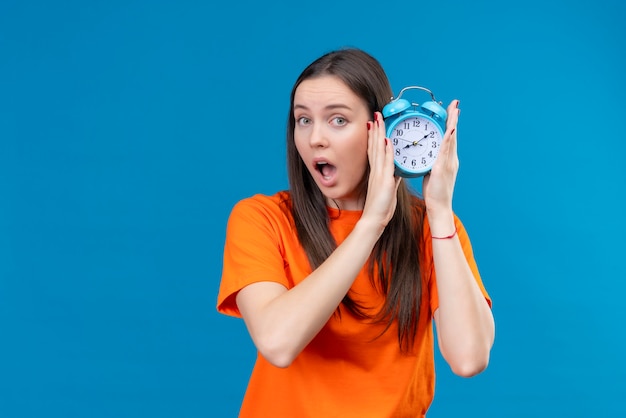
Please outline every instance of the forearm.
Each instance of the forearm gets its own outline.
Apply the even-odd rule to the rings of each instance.
[[[493,343],[495,332],[494,322],[491,310],[473,275],[465,257],[458,235],[448,239],[433,239],[432,244],[435,269],[437,276],[437,286],[439,298],[439,307],[435,315],[440,348],[443,356],[456,374],[470,376],[479,373],[487,366],[491,347]],[[431,222],[432,236],[448,236],[455,229],[453,216],[451,212],[442,216],[434,217]]]
[[[257,347],[268,360],[278,366],[286,367],[314,337],[318,333],[335,311],[350,288],[354,280],[367,261],[380,234],[378,230],[364,220],[358,222],[354,229],[329,257],[329,258],[301,282],[289,290],[267,299],[267,303],[257,307],[248,315],[244,315],[248,327]]]

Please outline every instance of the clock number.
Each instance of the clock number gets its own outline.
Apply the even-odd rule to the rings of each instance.
[[[414,120],[413,121],[413,125],[414,127],[418,127],[420,126],[420,122],[422,121],[416,119]]]
[[[426,160],[423,156],[421,160],[422,165],[425,165],[427,161]]]
[[[414,168],[416,166],[417,162],[414,158],[411,162],[411,164]]]
[[[436,148],[437,147],[437,143],[436,141],[432,141],[432,148]]]
[[[433,152],[432,151],[433,150],[429,151],[428,156],[432,158],[433,156]]]
[[[405,156],[403,156],[403,159],[402,164],[404,165],[406,163],[407,157]]]
[[[399,148],[398,147],[395,151],[395,155],[398,156],[400,156],[401,152]]]
[[[405,130],[406,128],[407,130],[410,129],[410,123],[406,122],[405,121],[403,125]]]
[[[427,123],[423,126],[425,126],[425,129],[423,130],[427,131],[428,129],[428,123]]]
[[[430,138],[434,138],[434,136],[435,132],[433,131],[431,131],[430,134]]]
[[[398,138],[394,137],[392,141],[394,146],[398,145]]]

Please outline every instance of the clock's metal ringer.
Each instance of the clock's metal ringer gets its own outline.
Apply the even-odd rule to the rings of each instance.
[[[418,86],[407,86],[400,91],[397,97],[394,98],[393,95],[390,100],[391,101],[395,101],[399,99],[406,90],[413,89],[417,89],[425,91],[429,93],[433,100],[441,105],[443,103],[437,101],[432,91],[424,87]],[[412,103],[413,106],[418,106],[420,105],[416,103]]]

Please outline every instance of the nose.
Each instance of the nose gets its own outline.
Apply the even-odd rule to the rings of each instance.
[[[324,124],[320,124],[318,123],[313,126],[309,140],[311,147],[316,148],[324,148],[328,146],[328,139],[326,133]]]

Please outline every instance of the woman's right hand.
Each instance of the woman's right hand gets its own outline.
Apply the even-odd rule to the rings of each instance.
[[[369,220],[378,225],[381,233],[392,218],[397,204],[397,190],[402,178],[394,176],[394,151],[390,140],[386,138],[385,124],[381,112],[375,112],[373,121],[368,122],[368,156],[370,167],[367,195],[361,220]]]

